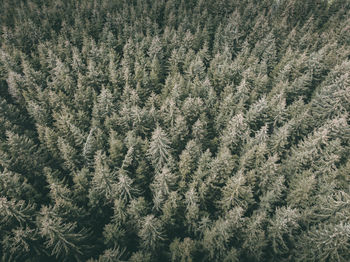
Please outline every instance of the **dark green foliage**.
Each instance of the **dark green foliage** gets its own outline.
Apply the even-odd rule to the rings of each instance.
[[[124,261],[175,261],[184,262],[207,261],[306,261],[350,262],[350,26],[350,5],[348,0],[106,0],[27,0],[0,0],[0,261],[95,261],[101,262]]]

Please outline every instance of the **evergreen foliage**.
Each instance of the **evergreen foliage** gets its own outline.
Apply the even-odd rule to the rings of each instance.
[[[0,261],[109,261],[275,261],[346,262],[350,260],[350,2],[346,0],[119,0],[0,0]]]

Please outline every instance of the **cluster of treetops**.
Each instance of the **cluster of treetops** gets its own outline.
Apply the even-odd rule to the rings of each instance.
[[[350,0],[54,0],[0,0],[0,261],[41,262],[51,261],[129,262],[166,261],[192,262],[199,261],[275,261],[350,262]]]

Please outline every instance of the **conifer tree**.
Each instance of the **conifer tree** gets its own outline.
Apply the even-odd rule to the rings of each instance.
[[[163,167],[167,164],[170,154],[170,142],[166,134],[159,125],[153,132],[152,137],[149,148],[147,152],[147,154],[151,161],[153,166],[156,171],[157,172],[161,171]]]
[[[149,215],[143,218],[143,225],[138,234],[142,241],[141,244],[144,249],[152,251],[159,247],[160,242],[163,240],[162,231],[162,227],[161,223],[157,218],[152,215]]]
[[[41,210],[41,215],[38,220],[38,225],[40,229],[40,234],[45,240],[45,244],[48,249],[51,250],[51,254],[57,258],[66,259],[70,257],[75,258],[77,261],[83,254],[83,252],[81,244],[87,236],[86,230],[82,229],[77,231],[77,225],[74,223],[66,223],[58,216],[48,207],[43,207]]]

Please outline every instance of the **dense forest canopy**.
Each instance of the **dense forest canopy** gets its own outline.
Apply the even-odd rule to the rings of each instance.
[[[42,0],[0,0],[0,261],[87,261],[91,262],[134,261],[303,261],[346,262],[350,260],[350,0]]]

